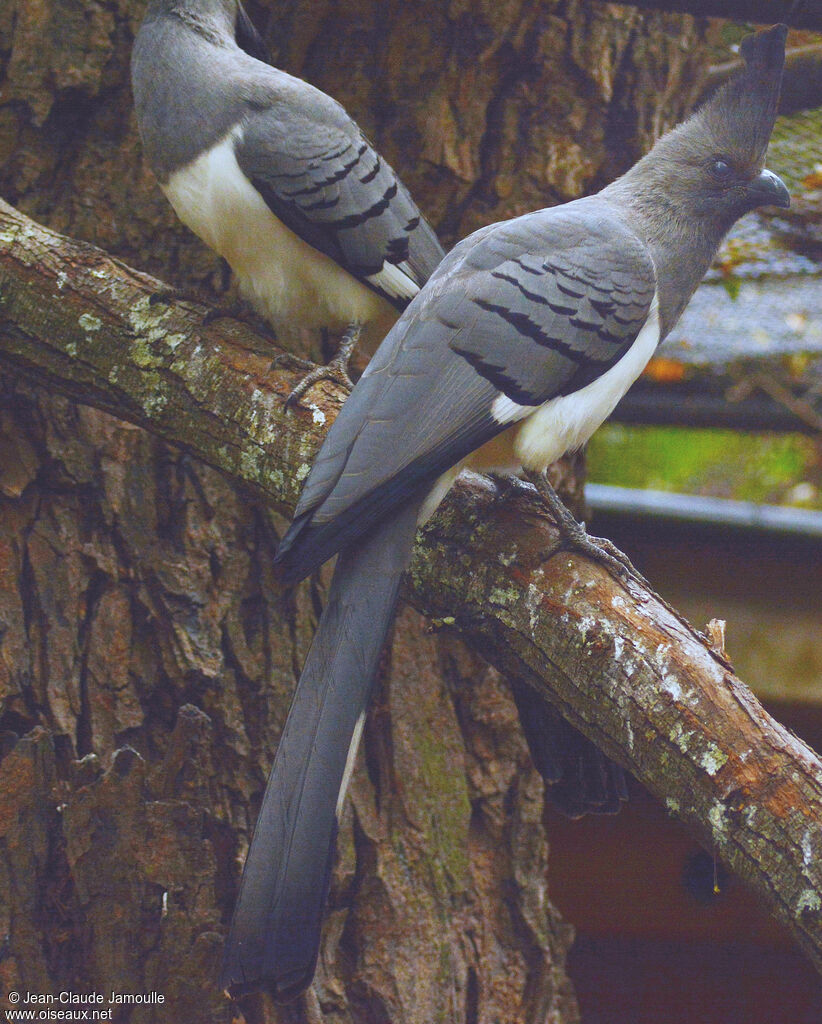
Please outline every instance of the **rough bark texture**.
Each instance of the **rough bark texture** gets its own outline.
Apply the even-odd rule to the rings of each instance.
[[[229,1021],[233,1011],[214,985],[221,939],[268,765],[323,594],[324,578],[289,595],[278,589],[268,570],[280,522],[226,478],[134,426],[25,382],[7,360],[3,379],[0,460],[0,691],[3,700],[0,811],[0,930],[8,936],[0,966],[0,986],[33,991],[160,992],[166,1002],[132,1008],[131,1021]],[[343,834],[317,990],[327,1020],[349,1021],[495,1020],[573,1022],[577,1015],[562,961],[571,935],[545,899],[546,836],[541,821],[541,785],[531,769],[510,695],[501,677],[455,638],[428,634],[414,611],[403,612],[371,721]],[[340,98],[401,173],[447,242],[484,222],[571,197],[620,172],[681,112],[702,85],[703,34],[690,18],[567,1],[462,2],[292,2],[248,5],[267,30],[277,61]],[[219,295],[227,289],[225,268],[177,223],[140,157],[127,78],[130,43],[146,5],[128,0],[13,0],[0,8],[0,194],[47,225],[96,244],[181,286]],[[145,304],[135,311],[136,360],[123,372],[147,374],[142,400],[154,428],[171,413],[156,381],[175,356],[151,345],[153,327],[169,325],[178,313]],[[222,373],[245,375],[245,390],[227,392],[199,440],[224,419],[253,417],[256,385],[271,363],[250,342],[233,369],[217,354],[201,376],[212,396]],[[104,310],[78,311],[73,362],[112,329]],[[248,1020],[298,1020],[301,1009],[274,1011],[261,1001],[244,1008]],[[258,442],[244,470],[264,474],[271,466]],[[76,271],[92,275],[102,264],[79,257]],[[297,480],[282,483],[292,498]]]
[[[410,572],[410,598],[439,627],[453,627],[513,681],[533,686],[591,739],[626,766],[755,890],[822,969],[822,761],[765,713],[718,652],[677,614],[638,586],[622,587],[598,567],[556,551],[556,536],[530,498],[510,495],[505,502],[477,478],[460,486],[427,530]],[[332,916],[318,989],[323,1006],[336,1005],[340,951],[352,943],[360,958],[355,978],[379,1000],[388,1019],[422,1012],[428,1021],[447,991],[470,1018],[473,999],[516,991],[526,1019],[542,1019],[566,997],[557,969],[562,933],[539,885],[546,848],[538,827],[541,786],[528,771],[518,775],[488,733],[490,709],[510,726],[511,708],[496,676],[467,654],[415,634],[407,612],[399,620],[402,639],[386,657],[386,683],[366,749],[367,772],[354,785],[355,831],[343,839],[336,891],[358,893],[352,912]],[[155,313],[164,324],[143,322],[150,286],[100,254],[60,240],[7,207],[1,209],[0,285],[4,295],[0,351],[33,378],[62,385],[108,408],[118,401],[125,415],[181,443],[288,512],[295,501],[294,487],[337,404],[321,397],[301,414],[284,412],[283,399],[293,378],[285,371],[264,376],[249,358],[250,330],[216,341],[201,332],[199,311],[174,307]],[[196,951],[213,949],[211,891],[228,868],[218,860],[229,838],[217,836],[233,811],[227,772],[253,744],[246,687],[260,668],[255,643],[266,637],[263,663],[275,681],[288,680],[284,648],[272,641],[267,613],[252,634],[222,580],[242,580],[246,606],[259,609],[273,583],[259,571],[268,562],[272,535],[260,527],[253,557],[233,543],[227,552],[209,531],[195,609],[216,598],[221,657],[234,687],[215,701],[205,695],[221,667],[190,654],[193,640],[207,649],[208,628],[175,629],[174,605],[156,584],[150,591],[153,630],[161,611],[172,620],[171,650],[187,652],[204,712],[186,708],[160,765],[148,770],[133,751],[119,751],[112,770],[118,779],[139,763],[151,806],[169,797],[184,826],[193,811],[187,799],[207,801],[212,814],[190,838],[203,865],[194,875],[202,901],[201,932],[185,935]],[[96,736],[108,750],[120,734],[139,737],[148,722],[128,647],[140,638],[134,628],[120,643],[82,652],[77,692],[52,697],[54,709],[76,706],[76,752],[93,751]],[[6,574],[20,577],[19,601],[5,617],[44,623],[92,616],[82,635],[108,638],[118,600],[99,576],[72,607],[47,607],[63,591],[50,537],[43,594],[28,595],[24,558]],[[186,745],[204,741],[213,722],[223,755],[216,770],[198,752],[202,778],[191,781]],[[39,477],[36,451],[18,459],[25,468],[4,485],[9,495],[31,496]],[[151,865],[164,886],[159,921],[170,920],[168,897],[198,859],[190,853],[178,879],[162,860]],[[486,916],[512,876],[516,897],[507,900],[505,930],[489,941]],[[71,882],[76,882],[71,827],[81,793],[70,788],[62,810]],[[8,679],[9,711],[26,713],[26,679]],[[143,835],[145,804],[136,803],[139,820],[124,822],[128,836]],[[433,947],[440,951],[433,972],[417,968]],[[299,646],[302,617],[297,603],[289,624]],[[119,603],[147,602],[120,583]],[[185,513],[204,503],[216,518],[214,495],[206,491]],[[104,680],[107,668],[127,660],[114,686]],[[451,704],[433,667],[447,665]],[[80,813],[81,830],[96,830],[93,815]],[[233,528],[244,521],[238,506],[230,505]],[[122,524],[134,525],[133,509],[122,508]],[[85,506],[86,535],[97,519]],[[224,432],[215,445],[210,435],[216,423]],[[99,854],[98,843],[86,843],[83,853]],[[130,551],[127,534],[115,549]],[[88,535],[83,550],[97,550]],[[465,935],[475,936],[466,956]]]
[[[675,123],[699,88],[707,70],[701,32],[692,19],[576,0],[505,0],[501,2],[366,0],[340,4],[326,0],[248,4],[265,31],[276,63],[338,97],[392,163],[448,244],[480,225],[578,195],[627,168],[663,129]],[[180,285],[224,288],[226,276],[219,264],[176,220],[141,157],[128,83],[129,47],[146,5],[138,0],[119,0],[102,6],[90,0],[13,0],[0,11],[0,196],[52,228],[92,242]]]

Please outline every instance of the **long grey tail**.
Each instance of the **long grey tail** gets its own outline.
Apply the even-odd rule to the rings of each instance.
[[[322,917],[329,885],[340,811],[355,757],[381,649],[393,619],[401,577],[411,555],[420,501],[412,501],[356,544],[341,553],[332,582],[329,597],[303,669],[273,765],[247,860],[224,954],[221,985],[235,995],[266,987],[278,1001],[293,998],[311,983],[318,953]]]

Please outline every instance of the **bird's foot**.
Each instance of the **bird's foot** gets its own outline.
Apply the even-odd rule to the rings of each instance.
[[[195,294],[193,290],[187,291],[174,285],[170,285],[160,281],[148,296],[148,304],[150,308],[160,304],[183,303],[196,303],[201,306],[206,304],[204,296]]]
[[[495,504],[501,502],[505,502],[516,492],[518,487],[521,485],[519,480],[516,476],[511,474],[491,471],[486,474],[491,480],[495,486],[496,492],[493,499]]]
[[[362,331],[362,326],[358,324],[352,324],[343,335],[336,355],[324,366],[316,367],[304,376],[292,390],[286,400],[286,406],[291,407],[303,396],[308,389],[320,380],[332,380],[349,393],[354,386],[348,374],[348,366]]]
[[[309,360],[300,357],[290,352],[281,352],[273,355],[269,367],[270,370],[279,369],[287,371],[292,371],[296,368],[307,372],[311,372],[315,368],[315,364]]]
[[[162,302],[170,301],[176,297],[176,291],[173,287],[161,282],[158,287],[155,287],[148,297],[148,304],[150,307]]]
[[[344,390],[350,393],[353,387],[353,383],[348,375],[345,362],[340,361],[336,355],[327,365],[316,367],[305,375],[292,390],[286,400],[286,406],[291,407],[296,404],[309,389],[320,380],[329,380],[335,382]]]
[[[202,320],[203,325],[208,325],[222,319],[252,320],[256,321],[253,326],[264,325],[263,333],[267,335],[271,333],[270,328],[263,320],[250,313],[247,305],[241,300],[236,299],[218,306],[209,306]]]
[[[202,325],[206,326],[221,319],[249,319],[249,311],[247,305],[241,300],[236,299],[219,305],[212,305],[207,295],[200,293],[193,289],[187,289],[163,284],[151,293],[148,300],[150,307],[163,303],[187,303],[206,308],[201,321]],[[266,325],[263,333],[270,333],[270,329]],[[265,322],[259,319],[260,325]],[[254,326],[259,327],[255,322]]]
[[[545,502],[556,524],[561,536],[560,548],[578,551],[590,559],[604,566],[614,578],[623,583],[628,579],[632,579],[645,589],[650,590],[650,585],[644,576],[635,568],[628,557],[607,538],[600,538],[589,535],[584,524],[577,521],[562,501],[544,474],[528,472],[526,476]]]

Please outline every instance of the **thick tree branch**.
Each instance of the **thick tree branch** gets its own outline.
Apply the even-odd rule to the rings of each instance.
[[[784,23],[794,28],[822,30],[822,6],[818,0],[628,0],[633,6],[655,10],[687,13],[700,17],[715,17],[748,22],[767,24]]]
[[[503,672],[532,684],[577,727],[628,768],[760,895],[774,914],[788,925],[818,968],[822,970],[822,764],[816,754],[772,719],[702,636],[652,594],[619,585],[594,564],[556,550],[556,534],[526,486],[502,502],[480,477],[462,482],[419,544],[409,577],[409,599],[438,624],[455,628]],[[288,360],[247,327],[229,319],[206,321],[204,307],[170,300],[160,284],[90,247],[59,237],[0,202],[0,360],[31,377],[138,424],[198,455],[282,511],[290,510],[326,423],[338,407],[337,396],[319,385],[314,407],[286,413],[282,401],[297,377]]]

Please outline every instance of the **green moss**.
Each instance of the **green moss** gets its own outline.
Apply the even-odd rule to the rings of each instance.
[[[709,811],[708,817],[715,836],[722,836],[727,830],[727,824],[725,818],[725,809],[719,801],[715,801]]]
[[[160,389],[159,389],[145,398],[144,405],[145,412],[151,417],[155,417],[161,414],[168,404],[168,396]]]
[[[143,408],[148,417],[155,417],[162,413],[168,404],[169,399],[163,378],[155,372],[151,371],[145,374],[142,382],[143,390]]]
[[[243,475],[246,479],[257,480],[261,479],[263,471],[264,457],[264,452],[259,448],[255,446],[243,450],[240,457],[240,468]]]
[[[810,889],[805,889],[800,896],[796,907],[798,914],[807,911],[818,912],[822,907],[822,902],[818,893]]]
[[[153,306],[148,296],[142,296],[130,307],[128,315],[130,326],[136,335],[152,342],[158,340],[166,333],[162,323],[169,317],[169,308],[157,305]]]
[[[775,435],[746,433],[728,430],[685,429],[672,427],[629,427],[618,424],[607,424],[595,435],[588,448],[589,478],[593,481],[621,486],[662,490],[773,503],[798,504],[822,508],[822,469],[813,440],[800,435]]]
[[[158,367],[162,365],[163,360],[156,355],[151,346],[144,338],[138,338],[133,341],[130,351],[131,357],[135,364],[143,369]]]
[[[239,455],[239,472],[245,480],[262,485],[270,492],[274,494],[284,495],[292,488],[281,469],[270,466],[270,460],[265,450],[249,440],[247,447],[242,450]],[[234,450],[223,447],[218,450],[220,456],[228,466],[236,461],[236,454]]]
[[[463,768],[454,762],[447,748],[430,731],[420,730],[417,736],[418,768],[420,775],[420,785],[415,788],[416,815],[415,820],[422,824],[426,834],[425,848],[431,876],[440,895],[447,896],[456,887],[461,891],[467,884],[469,865],[466,839],[471,810]]]
[[[713,776],[728,762],[728,757],[719,747],[712,743],[709,743],[700,760],[702,767],[707,771],[709,775]]]
[[[495,605],[506,606],[517,605],[521,597],[521,592],[515,587],[494,587],[489,594],[489,599],[491,603]]]

